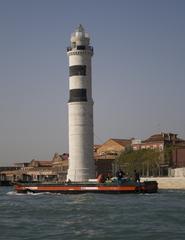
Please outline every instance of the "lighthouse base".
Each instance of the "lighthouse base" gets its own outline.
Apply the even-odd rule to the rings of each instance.
[[[94,177],[94,172],[89,169],[90,168],[76,169],[71,169],[69,168],[67,177],[67,181],[77,182],[81,182],[88,181],[90,179],[94,178],[95,176]]]

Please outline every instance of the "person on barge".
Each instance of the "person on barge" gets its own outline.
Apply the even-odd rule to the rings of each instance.
[[[135,182],[140,182],[140,175],[138,171],[134,170],[134,178]]]
[[[123,179],[125,175],[125,173],[120,169],[116,172],[116,176],[119,183],[122,183]]]

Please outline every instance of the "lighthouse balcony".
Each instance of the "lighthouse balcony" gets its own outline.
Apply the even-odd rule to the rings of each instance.
[[[88,50],[93,52],[93,47],[91,46],[79,45],[75,47],[67,47],[67,52],[74,50]]]

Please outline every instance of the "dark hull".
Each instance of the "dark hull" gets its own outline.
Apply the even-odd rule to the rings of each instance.
[[[48,192],[52,193],[73,194],[94,193],[106,193],[111,194],[132,193],[156,193],[158,190],[158,185],[156,181],[147,181],[149,182],[138,183],[132,182],[128,183],[96,183],[92,184],[88,183],[55,183],[51,184],[47,183],[48,184],[41,183],[43,184],[35,183],[17,183],[15,187],[15,190],[19,193],[25,193],[29,192],[36,193],[41,193]]]
[[[3,181],[0,181],[0,186],[12,186],[14,184],[10,181],[5,181],[7,180]]]

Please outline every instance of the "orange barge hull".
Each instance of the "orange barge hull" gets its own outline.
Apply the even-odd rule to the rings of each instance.
[[[70,194],[83,193],[153,193],[157,192],[158,188],[158,185],[156,181],[146,181],[148,182],[138,183],[127,183],[121,184],[109,183],[111,184],[103,183],[97,183],[93,184],[85,183],[65,183],[67,184],[61,183],[52,184],[46,183],[48,184],[40,183],[16,183],[15,188],[16,192],[21,193],[33,192],[34,193],[40,193],[45,192]]]

